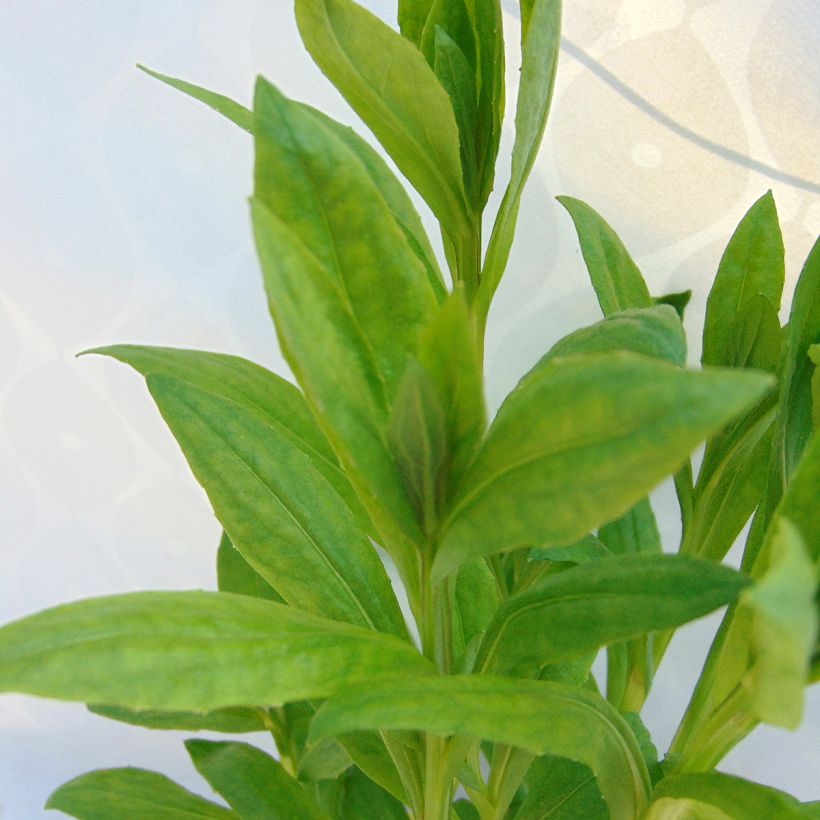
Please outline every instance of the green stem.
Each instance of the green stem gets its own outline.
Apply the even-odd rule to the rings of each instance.
[[[426,741],[425,780],[424,791],[424,806],[421,820],[449,820],[452,800],[452,778],[448,773],[449,767],[446,760],[447,739],[430,734],[426,734]]]

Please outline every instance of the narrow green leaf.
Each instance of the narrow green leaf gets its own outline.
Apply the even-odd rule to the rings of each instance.
[[[527,794],[512,820],[605,820],[610,819],[610,812],[598,789],[595,777],[588,767],[564,758],[545,756],[534,761],[526,777]]]
[[[542,364],[556,357],[582,353],[601,353],[623,351],[638,353],[674,363],[683,367],[686,362],[686,340],[682,325],[673,309],[667,306],[656,306],[649,308],[623,310],[590,326],[576,330],[557,342],[541,360]]]
[[[217,552],[217,575],[218,587],[219,591],[248,595],[254,597],[263,598],[277,602],[284,603],[284,599],[276,591],[247,561],[237,549],[233,546],[227,533],[223,532]]]
[[[343,125],[316,109],[301,103],[293,103],[300,107],[305,114],[313,116],[323,126],[330,130],[356,154],[380,192],[412,248],[425,266],[430,282],[440,299],[444,298],[446,291],[436,258],[417,211],[402,185],[379,154],[351,128]],[[187,82],[160,74],[140,66],[143,71],[209,106],[248,132],[253,134],[254,124],[252,111],[228,98]]]
[[[811,362],[815,365],[811,380],[812,422],[814,432],[817,433],[820,429],[820,345],[814,345],[809,348],[808,354]]]
[[[788,327],[786,358],[782,382],[780,411],[775,436],[770,493],[775,493],[771,502],[776,503],[796,469],[810,436],[812,427],[812,408],[811,385],[814,364],[808,354],[809,348],[820,340],[820,238],[815,243],[805,263],[795,288]]]
[[[90,704],[87,709],[94,714],[128,724],[155,730],[190,731],[206,731],[233,734],[269,731],[269,724],[265,711],[261,708],[243,707],[234,707],[199,713],[195,712],[148,710],[138,710],[117,706]]]
[[[752,692],[752,710],[759,720],[796,729],[802,716],[803,690],[807,682],[809,664],[817,635],[817,616],[814,598],[817,588],[817,574],[798,531],[787,518],[781,516],[771,542],[768,564],[762,579],[745,593],[741,605],[752,609],[753,619],[750,637],[750,669],[743,682]]]
[[[477,299],[480,320],[485,321],[493,297],[509,259],[523,190],[534,164],[545,129],[553,92],[560,45],[561,0],[535,0],[530,5],[531,10],[522,29],[522,62],[515,120],[516,134],[513,150],[510,180],[494,224],[483,266],[481,283]]]
[[[575,225],[582,253],[601,308],[605,316],[629,309],[652,307],[653,301],[641,273],[617,234],[600,215],[584,202],[568,196],[559,196],[558,200],[567,210]]]
[[[449,96],[459,133],[461,161],[465,192],[474,210],[479,209],[478,173],[475,138],[477,130],[477,111],[475,67],[470,64],[468,58],[459,46],[442,27],[436,26],[434,30],[434,56],[432,64],[436,75]],[[448,6],[452,4],[452,0],[445,0]]]
[[[591,692],[551,682],[518,680],[481,675],[433,677],[417,681],[405,680],[398,684],[376,684],[348,689],[328,702],[318,711],[311,728],[312,738],[317,739],[356,729],[415,729],[441,735],[462,735],[515,746],[537,755],[553,754],[580,762],[592,769],[613,817],[639,817],[647,803],[649,780],[637,741],[622,717],[600,697]]]
[[[391,755],[390,749],[402,760],[412,760],[412,753],[400,741],[393,738],[388,733],[356,731],[340,735],[338,739],[356,765],[372,780],[398,800],[408,802],[408,793]]]
[[[816,515],[817,503],[817,488],[820,484],[820,435],[815,434],[810,440],[801,458],[786,490],[772,516],[772,522],[766,531],[767,536],[773,535],[778,517],[788,518],[798,529],[808,550],[812,561],[816,564],[820,559],[820,517]],[[743,568],[747,571],[757,570],[765,566],[767,546],[766,538],[762,538],[759,544],[748,545],[743,558]]]
[[[681,556],[661,555],[619,555],[583,564],[540,580],[533,588],[513,596],[503,603],[486,630],[475,666],[479,672],[525,676],[537,675],[543,666],[574,658],[608,644],[685,623],[733,601],[748,582],[742,575],[726,567]]]
[[[443,408],[436,389],[426,371],[413,359],[409,363],[398,389],[391,411],[388,430],[388,441],[407,495],[410,499],[423,532],[428,536],[435,531],[446,492],[449,448]]]
[[[95,354],[108,356],[127,364],[144,376],[162,374],[178,378],[215,395],[234,401],[247,410],[255,413],[278,432],[285,436],[309,458],[313,465],[336,490],[364,526],[370,526],[367,517],[341,468],[330,444],[316,422],[305,399],[296,387],[284,379],[260,366],[241,358],[223,354],[183,349],[130,345],[113,345],[84,351],[81,355]]]
[[[749,300],[761,293],[771,303],[776,312],[779,308],[785,273],[784,249],[774,200],[770,191],[754,204],[744,217],[730,240],[721,260],[707,303],[703,339],[702,364],[707,365],[723,365],[731,363],[730,339],[734,322]]]
[[[434,0],[398,0],[398,21],[402,35],[416,44],[420,45],[423,30],[433,4]]]
[[[443,532],[433,571],[440,578],[469,558],[527,546],[571,543],[596,527],[624,513],[664,477],[676,469],[699,440],[725,425],[731,418],[761,396],[771,383],[767,375],[730,371],[692,372],[633,353],[579,355],[553,360],[529,373],[504,402],[467,474]]]
[[[203,740],[187,740],[185,746],[197,770],[220,796],[245,820],[292,820],[296,818],[307,820],[329,820],[329,816],[324,812],[301,784],[288,775],[277,761],[256,747],[236,742],[215,742]]]
[[[418,260],[362,166],[344,143],[263,81],[258,82],[256,101],[256,190],[252,207],[257,244],[270,305],[282,348],[311,405],[405,579],[413,574],[407,558],[421,535],[403,490],[385,441],[388,409],[405,368],[407,354],[414,352],[420,331],[436,309],[437,299]]]
[[[668,305],[674,308],[681,321],[683,321],[686,308],[691,300],[692,294],[691,289],[681,292],[666,294],[662,296],[653,298],[653,303],[657,305]]]
[[[716,766],[727,753],[761,721],[793,729],[799,724],[817,631],[817,612],[814,598],[817,586],[816,571],[798,531],[788,519],[779,514],[754,568],[755,585],[744,592],[737,606],[730,608],[720,627],[669,753],[677,771],[704,771]]]
[[[601,527],[598,533],[598,537],[614,554],[619,555],[642,553],[649,554],[660,554],[662,550],[661,539],[654,513],[648,499],[644,498],[635,505],[623,516]]]
[[[494,577],[484,561],[480,559],[465,564],[460,567],[455,580],[454,603],[454,618],[453,631],[456,637],[457,650],[462,651],[479,635],[483,633],[497,609],[500,602],[498,589]]]
[[[149,375],[146,383],[161,413],[181,447],[195,475],[208,494],[215,513],[234,544],[248,562],[288,603],[308,612],[404,636],[407,630],[385,569],[365,535],[332,487],[290,441],[240,406],[167,375]]]
[[[306,750],[299,760],[298,769],[298,777],[300,781],[317,782],[323,780],[336,780],[353,765],[352,759],[341,744],[333,739],[328,739],[317,744]]]
[[[568,546],[553,546],[542,548],[535,548],[529,551],[529,560],[538,561],[548,561],[581,565],[601,558],[610,557],[614,554],[603,542],[593,535],[588,534],[578,541]]]
[[[251,111],[227,96],[213,92],[183,80],[160,73],[138,64],[136,67],[148,75],[205,104],[247,132],[252,134],[253,128],[253,116]]]
[[[679,775],[666,778],[659,783],[653,794],[653,799],[646,816],[646,820],[669,820],[686,817],[699,818],[706,820],[762,820],[766,818],[781,820],[805,820],[813,815],[804,805],[786,793],[729,775],[715,772]]]
[[[483,391],[483,378],[475,325],[461,288],[457,287],[435,315],[422,333],[417,356],[436,388],[440,402],[444,409],[444,419],[450,457],[448,480],[448,498],[456,487],[476,452],[486,428],[486,412]]]
[[[438,40],[441,34],[456,46],[469,66],[468,75],[474,103],[478,85],[476,76],[477,54],[476,32],[468,5],[473,5],[469,0],[434,0],[421,37],[420,47],[429,65],[434,67],[438,45]],[[462,131],[461,138],[466,135]]]
[[[607,646],[607,699],[622,712],[639,712],[649,691],[654,673],[652,654],[653,635],[646,634],[627,642]],[[615,555],[643,554],[662,554],[662,543],[655,516],[649,498],[644,498],[618,519],[599,528],[599,538]]]
[[[468,218],[462,179],[458,130],[448,95],[418,49],[371,13],[350,0],[296,0],[296,18],[304,44],[317,64],[379,140],[405,176],[426,201],[453,242],[458,238]]]
[[[367,777],[360,770],[354,769],[345,776],[343,782],[343,792],[340,809],[340,820],[361,820],[368,817],[377,818],[381,820],[406,820],[407,816],[402,803]]]
[[[781,353],[782,332],[776,310],[767,297],[761,294],[757,294],[744,303],[733,320],[726,341],[725,366],[763,370],[774,373],[777,368]]]
[[[693,498],[693,510],[690,524],[685,531],[681,549],[686,553],[721,560],[730,549],[748,519],[760,502],[765,490],[774,430],[774,403],[777,395],[773,394],[739,423],[708,442]]]
[[[485,206],[494,184],[495,168],[499,147],[505,107],[505,51],[502,20],[501,0],[468,0],[468,6],[474,20],[478,57],[478,112],[477,159],[480,183],[478,204],[481,208]]]
[[[238,820],[239,815],[228,809],[210,802],[188,791],[161,774],[135,768],[122,768],[92,771],[63,784],[49,798],[45,808],[57,810],[81,820],[190,820],[194,818],[209,818],[213,820]]]
[[[339,687],[358,681],[432,672],[433,667],[406,642],[392,636],[317,617],[272,602],[224,593],[192,592],[148,592],[89,599],[42,612],[0,627],[0,691],[13,691],[45,697],[114,704],[138,710],[148,709],[206,711],[230,707],[237,703],[275,705],[298,700],[327,697]]]

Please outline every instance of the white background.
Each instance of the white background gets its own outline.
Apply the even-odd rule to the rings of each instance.
[[[289,2],[241,0],[1,0],[0,5],[0,612],[0,623],[72,598],[146,588],[213,588],[218,525],[137,376],[115,361],[72,358],[85,347],[114,342],[169,344],[238,353],[286,374],[268,318],[250,236],[245,199],[250,190],[251,140],[221,118],[134,70],[137,61],[249,102],[254,76],[262,72],[288,93],[355,125],[355,118],[302,51]],[[561,334],[599,318],[568,218],[552,200],[558,192],[580,196],[602,211],[628,244],[655,293],[695,288],[687,320],[692,362],[697,362],[705,296],[727,237],[747,207],[771,186],[785,227],[789,289],[820,225],[818,40],[820,16],[815,0],[567,0],[566,38],[551,124],[523,205],[519,237],[492,313],[488,343],[488,401],[493,410],[519,377]],[[86,769],[131,764],[158,769],[204,793],[177,736],[122,726],[88,715],[83,706],[0,695],[0,815],[6,820],[37,818],[51,789]],[[727,758],[722,769],[792,791],[803,799],[819,798],[820,697],[813,691],[803,727],[794,733],[762,727]],[[715,617],[680,631],[644,714],[662,752],[672,735],[716,624]],[[505,2],[509,57],[509,107],[515,95],[518,27],[515,2]],[[656,494],[668,549],[675,544],[674,506],[668,486]],[[394,3],[372,0],[367,7],[392,20]],[[498,190],[508,170],[502,159]]]

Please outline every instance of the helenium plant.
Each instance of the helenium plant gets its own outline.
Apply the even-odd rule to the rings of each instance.
[[[560,0],[520,0],[522,62],[509,181],[497,213],[488,215],[504,114],[504,47],[499,0],[398,0],[398,32],[350,0],[295,0],[304,45],[439,221],[443,254],[438,258],[402,182],[363,137],[259,78],[252,109],[186,82],[147,72],[210,106],[253,136],[255,151],[252,225],[278,342],[298,385],[234,355],[122,344],[90,351],[123,361],[140,373],[225,531],[216,553],[218,591],[144,592],[83,600],[30,616],[0,628],[0,690],[85,702],[98,715],[152,729],[272,734],[278,758],[249,743],[186,741],[193,765],[228,807],[194,795],[157,772],[128,768],[89,772],[56,789],[47,806],[78,818],[385,818],[515,820],[819,817],[819,809],[773,789],[714,771],[724,756],[760,723],[795,728],[801,719],[804,688],[819,676],[816,617],[820,468],[820,244],[815,244],[796,283],[787,324],[779,324],[785,252],[771,193],[754,203],[729,241],[707,300],[701,369],[687,369],[682,316],[690,294],[653,295],[622,242],[594,208],[569,196],[558,197],[571,219],[604,318],[563,338],[529,371],[488,421],[483,396],[483,347],[487,314],[510,255],[521,198],[545,129],[559,52]],[[727,608],[673,742],[661,760],[639,715],[676,627],[722,607]],[[672,475],[682,517],[680,545],[663,545],[647,493]],[[740,569],[720,564],[750,518]],[[386,565],[394,568],[410,607],[401,610]],[[606,651],[605,681],[591,674],[593,659]],[[706,442],[697,471],[689,455]]]

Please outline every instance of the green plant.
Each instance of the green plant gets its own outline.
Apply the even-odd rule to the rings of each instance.
[[[196,768],[231,809],[192,795],[159,774],[131,768],[88,773],[57,789],[47,805],[80,818],[302,817],[530,818],[813,817],[818,807],[712,769],[759,722],[797,726],[806,683],[817,678],[815,568],[820,550],[817,343],[820,334],[820,245],[816,244],[797,283],[786,328],[777,319],[784,279],[783,247],[772,195],[765,195],[746,214],[723,256],[707,306],[701,371],[688,370],[681,317],[688,295],[653,297],[628,252],[607,223],[586,204],[564,196],[605,319],[561,339],[521,381],[487,427],[482,390],[482,349],[487,312],[509,257],[520,199],[546,124],[558,53],[560,2],[522,0],[522,67],[510,181],[484,252],[482,217],[493,182],[504,103],[504,51],[498,0],[400,0],[398,34],[350,0],[295,0],[304,44],[436,215],[453,285],[449,290],[412,202],[381,157],[353,132],[259,79],[252,112],[221,96],[168,77],[154,75],[213,107],[253,135],[256,151],[253,226],[277,336],[301,389],[249,362],[222,354],[122,345],[92,351],[122,360],[140,372],[226,531],[217,554],[219,592],[150,592],[80,601],[0,628],[0,690],[83,701],[97,714],[149,728],[272,733],[279,762],[251,745],[190,740],[186,745]],[[661,763],[639,714],[675,627],[725,605],[729,606],[670,751]],[[679,555],[664,555],[647,492],[673,473],[683,522]],[[407,594],[420,645],[411,636],[373,541],[387,551]],[[719,564],[752,515],[741,571]],[[608,655],[604,694],[589,669],[602,646]],[[704,439],[707,447],[695,480],[688,454]]]

